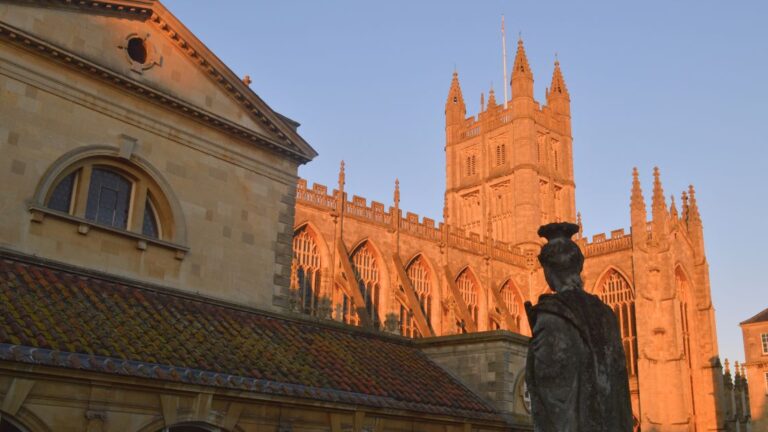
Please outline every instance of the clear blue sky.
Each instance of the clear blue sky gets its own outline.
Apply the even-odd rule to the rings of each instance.
[[[629,197],[632,166],[638,166],[649,203],[653,165],[659,165],[666,194],[677,195],[692,182],[696,188],[704,224],[721,355],[735,360],[744,358],[739,323],[768,306],[768,285],[760,273],[767,260],[765,234],[755,228],[765,226],[768,192],[766,188],[768,99],[768,2],[676,1],[588,2],[402,0],[394,1],[253,1],[165,0],[166,5],[239,75],[250,74],[253,89],[278,111],[302,123],[300,132],[321,155],[299,171],[303,178],[334,186],[340,159],[346,160],[348,192],[390,204],[395,176],[400,178],[403,209],[440,220],[444,185],[444,105],[454,65],[458,70],[469,113],[477,113],[480,95],[493,84],[498,96],[502,95],[500,16],[506,16],[510,65],[517,33],[522,32],[536,84],[536,97],[541,102],[552,73],[554,55],[557,51],[571,96],[578,209],[582,212],[587,235],[629,227]]]

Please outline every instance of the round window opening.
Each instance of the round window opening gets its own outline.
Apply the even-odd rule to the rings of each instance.
[[[127,50],[129,57],[134,61],[140,64],[146,64],[148,55],[146,44],[144,40],[135,36],[128,41]]]

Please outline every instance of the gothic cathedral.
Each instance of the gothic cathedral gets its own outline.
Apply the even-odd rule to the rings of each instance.
[[[443,223],[400,209],[398,183],[390,206],[346,194],[343,162],[336,189],[300,180],[297,187],[290,294],[285,306],[302,313],[396,333],[415,338],[501,330],[530,335],[522,303],[535,300],[548,290],[536,258],[541,242],[536,233],[540,225],[556,221],[582,222],[576,212],[569,92],[557,61],[543,106],[533,98],[534,80],[523,45],[519,40],[511,77],[511,101],[497,102],[492,89],[479,114],[468,118],[457,72],[453,75],[445,107],[446,190]],[[649,214],[635,169],[630,198],[631,232],[620,229],[588,238],[578,235],[586,260],[583,274],[586,290],[601,297],[618,315],[626,353],[634,415],[639,429],[650,431],[695,431],[724,430],[722,396],[723,384],[701,220],[693,187],[681,194],[681,208],[667,201],[656,169]]]

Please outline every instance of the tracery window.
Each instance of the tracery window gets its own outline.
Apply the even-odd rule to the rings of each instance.
[[[409,265],[407,273],[415,292],[424,315],[429,323],[431,322],[432,306],[431,279],[429,269],[423,257],[419,256]]]
[[[633,291],[626,279],[615,270],[611,270],[604,278],[599,290],[599,296],[603,302],[612,308],[618,320],[624,349],[626,357],[626,365],[628,374],[631,376],[637,375],[637,338],[635,308],[635,299]]]
[[[291,287],[297,297],[299,310],[302,313],[313,315],[317,313],[318,297],[320,292],[321,264],[320,256],[317,243],[306,227],[296,232],[293,239],[293,261],[292,270],[294,273],[291,279]]]
[[[456,281],[457,287],[468,309],[469,314],[474,322],[478,323],[478,288],[474,277],[468,269],[465,269],[459,276]]]
[[[369,243],[367,242],[362,245],[353,253],[352,260],[353,267],[360,291],[365,302],[365,306],[373,323],[374,327],[378,327],[380,323],[378,312],[380,289],[380,272],[375,253]]]
[[[501,288],[501,296],[508,311],[512,317],[515,327],[513,330],[520,331],[520,304],[522,303],[522,299],[518,295],[511,281],[508,280]]]
[[[159,187],[150,176],[137,166],[118,158],[96,157],[80,161],[67,168],[54,182],[45,199],[44,206],[48,209],[90,222],[97,226],[102,226],[137,233],[149,238],[161,240],[173,240],[173,226],[170,205]]]

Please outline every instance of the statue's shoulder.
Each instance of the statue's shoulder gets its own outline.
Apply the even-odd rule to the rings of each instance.
[[[571,315],[571,309],[566,298],[561,294],[542,294],[539,298],[538,303],[533,307],[536,313],[547,313],[562,316],[567,316]]]

